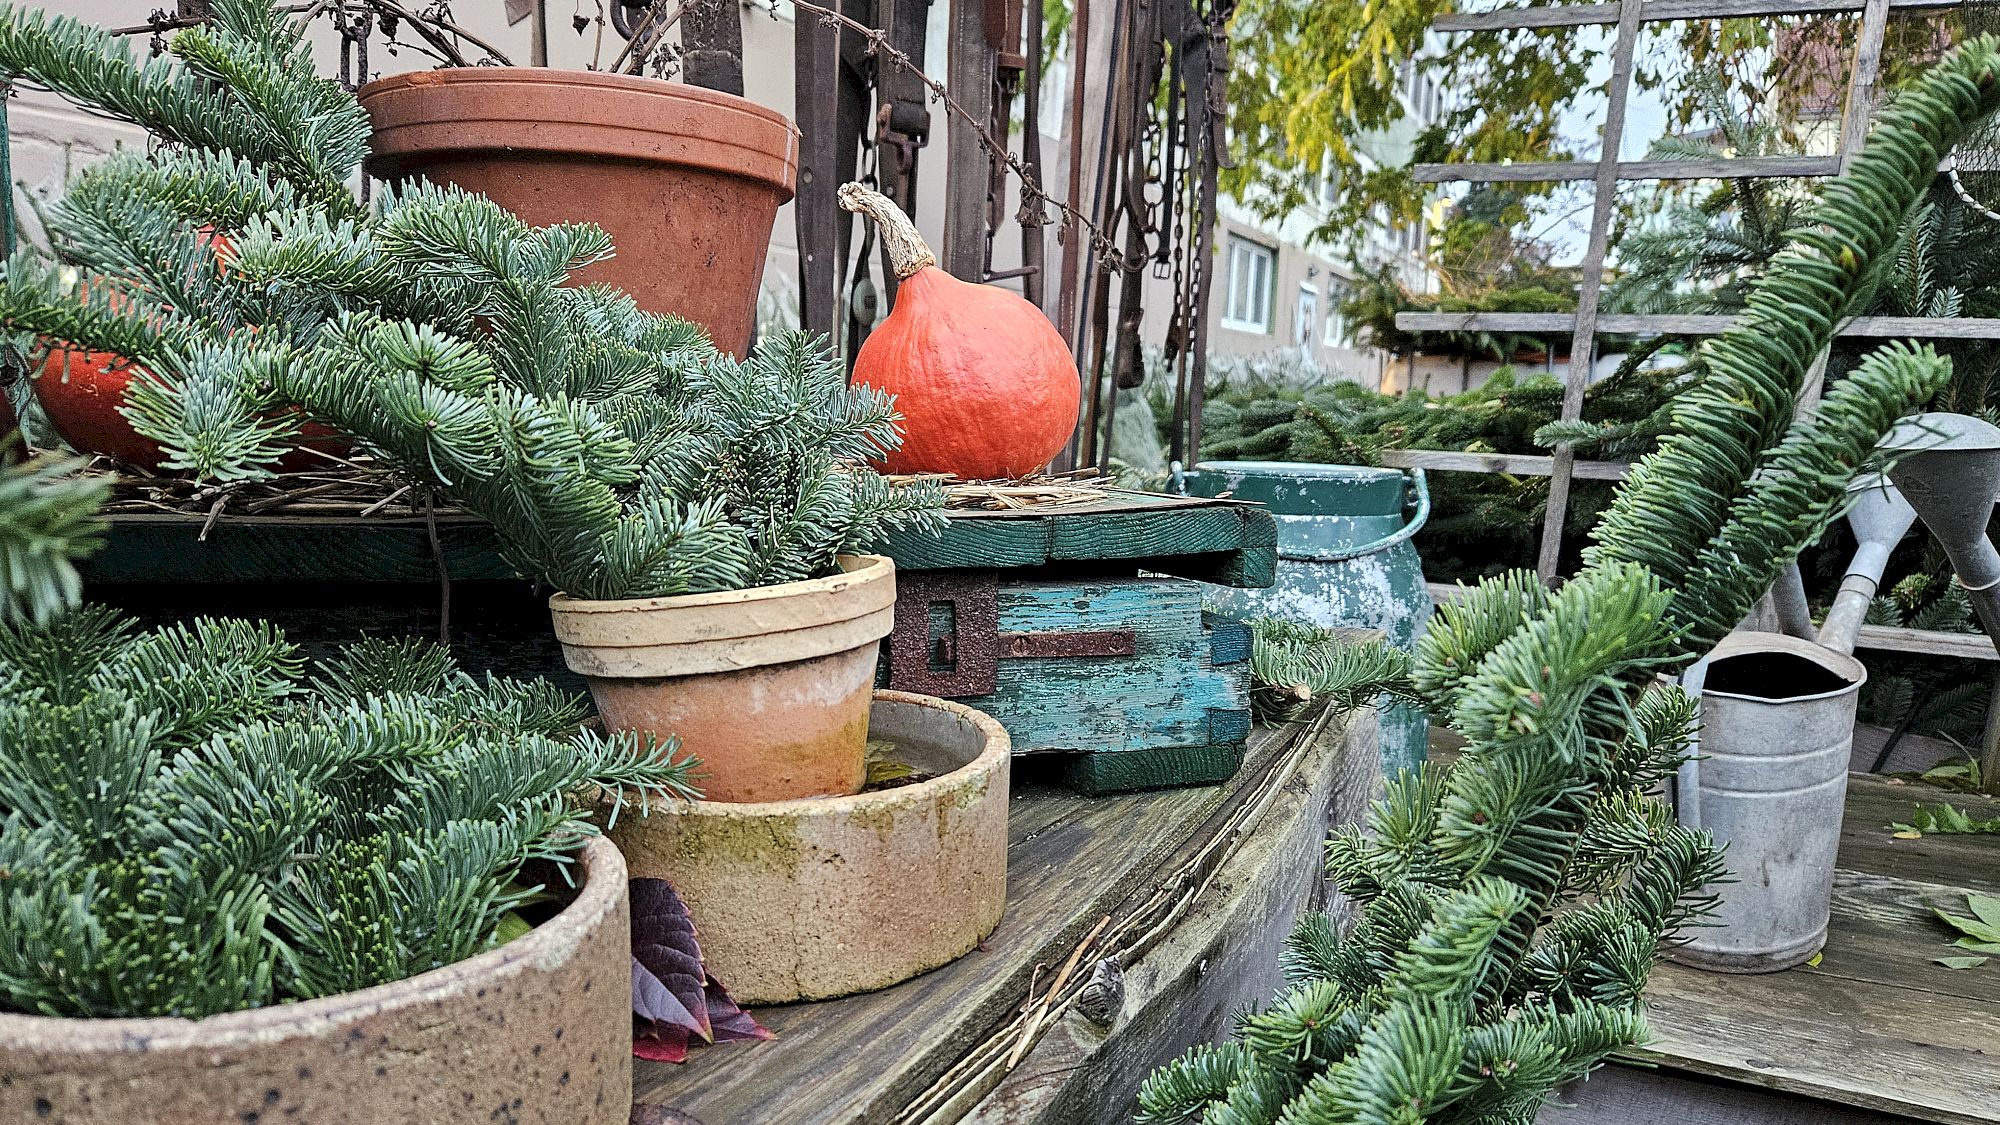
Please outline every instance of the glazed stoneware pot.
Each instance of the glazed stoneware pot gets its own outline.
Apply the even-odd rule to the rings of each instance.
[[[630,942],[626,866],[613,844],[596,838],[583,850],[580,893],[560,914],[503,947],[410,979],[333,997],[190,1020],[168,1018],[83,1020],[0,1014],[0,1122],[58,1121],[73,1125],[212,1125],[223,1122],[312,1122],[316,1125],[383,1125],[390,1122],[507,1121],[540,1125],[621,1125],[629,1120],[631,1093]]]
[[[656,800],[645,817],[620,816],[612,833],[638,877],[667,878],[687,902],[707,965],[741,1003],[765,1004],[822,999],[885,987],[952,961],[972,949],[998,925],[1005,904],[1010,741],[997,720],[962,704],[901,692],[876,691],[870,733],[888,760],[910,767],[920,780],[850,796],[747,804]]]
[[[590,221],[609,232],[618,256],[579,273],[579,282],[603,282],[628,292],[644,310],[680,315],[705,327],[718,347],[742,357],[748,349],[767,251],[777,211],[794,194],[800,134],[785,116],[733,95],[645,77],[530,67],[480,67],[417,71],[371,82],[358,94],[375,127],[368,173],[391,181],[419,177],[483,193],[533,225]]]
[[[840,574],[745,590],[631,600],[580,600],[557,594],[550,601],[554,627],[569,668],[585,677],[607,729],[677,736],[683,749],[703,761],[697,783],[709,801],[770,801],[857,793],[863,785],[870,699],[881,639],[891,631],[895,596],[894,563],[883,556],[842,556]]]

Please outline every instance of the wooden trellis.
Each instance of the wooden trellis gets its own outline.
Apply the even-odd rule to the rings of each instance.
[[[1882,44],[1890,10],[1941,10],[1963,6],[1963,0],[1618,0],[1606,3],[1521,8],[1446,16],[1433,25],[1439,33],[1511,30],[1616,24],[1601,150],[1596,160],[1507,163],[1419,164],[1414,177],[1424,183],[1592,182],[1594,198],[1575,313],[1402,313],[1396,317],[1397,328],[1408,331],[1480,331],[1526,334],[1572,334],[1560,419],[1579,420],[1599,334],[1714,335],[1734,321],[1732,316],[1656,315],[1598,315],[1616,186],[1627,181],[1828,177],[1845,171],[1866,133],[1876,99]],[[1619,155],[1640,28],[1643,23],[1745,17],[1835,14],[1859,11],[1860,23],[1836,151],[1832,156],[1790,155],[1679,160],[1620,160]],[[1573,478],[1618,479],[1627,466],[1610,462],[1577,463],[1572,445],[1561,442],[1550,457],[1486,455],[1412,449],[1383,455],[1384,464],[1450,471],[1499,472],[1550,476],[1549,499],[1536,570],[1545,581],[1554,577]],[[1842,325],[1839,335],[1908,338],[2000,339],[2000,318],[1863,317]],[[1823,352],[1811,371],[1801,397],[1802,407],[1817,401],[1826,359]]]

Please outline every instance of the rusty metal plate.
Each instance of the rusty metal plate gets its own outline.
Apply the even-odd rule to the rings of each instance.
[[[990,694],[996,688],[998,652],[997,573],[989,571],[944,570],[899,573],[893,628],[889,640],[889,688],[946,698],[964,698]]]
[[[1099,631],[1013,633],[999,635],[998,656],[1004,659],[1073,657],[1101,657],[1130,656],[1136,654],[1136,633],[1131,628]]]

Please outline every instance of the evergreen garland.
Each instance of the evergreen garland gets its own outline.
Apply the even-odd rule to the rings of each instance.
[[[308,685],[294,648],[266,624],[206,619],[138,634],[113,612],[86,607],[44,625],[0,628],[0,930],[0,1010],[73,1017],[201,1016],[367,988],[454,963],[499,943],[503,919],[542,890],[516,882],[531,859],[563,864],[594,828],[586,816],[595,804],[661,795],[694,796],[675,746],[582,731],[583,702],[540,683],[473,679],[428,643],[364,641],[315,669]]]
[[[1234,1125],[1455,1122],[1528,1125],[1550,1092],[1645,1035],[1641,994],[1658,947],[1706,908],[1705,891],[1723,872],[1714,843],[1675,824],[1644,792],[1683,758],[1695,702],[1655,680],[1705,652],[1842,509],[1845,486],[1895,421],[1937,392],[1950,364],[1923,348],[1881,350],[1806,420],[1793,421],[1801,379],[1841,317],[1872,292],[1901,220],[1920,204],[1941,158],[1969,124],[2000,107],[2000,41],[1970,41],[1890,104],[1848,174],[1831,183],[1792,246],[1751,290],[1742,322],[1701,350],[1701,380],[1673,403],[1674,430],[1617,492],[1581,575],[1551,594],[1525,575],[1489,580],[1465,599],[1443,607],[1417,651],[1410,682],[1469,744],[1454,766],[1402,775],[1371,812],[1368,835],[1349,829],[1329,843],[1328,868],[1360,913],[1345,936],[1328,918],[1307,919],[1286,951],[1289,988],[1269,1009],[1240,1018],[1236,1043],[1198,1050],[1153,1076],[1142,1089],[1140,1121]]]
[[[896,526],[935,526],[943,497],[935,484],[894,485],[859,464],[899,443],[892,400],[868,388],[850,388],[823,342],[795,334],[771,340],[747,362],[722,355],[689,323],[642,312],[620,292],[570,284],[571,274],[613,253],[604,231],[581,223],[532,228],[482,196],[422,184],[391,191],[366,208],[347,189],[367,148],[368,120],[352,96],[313,74],[308,48],[262,0],[217,0],[213,22],[175,35],[170,56],[136,59],[122,41],[71,18],[0,7],[0,74],[45,85],[86,106],[146,125],[162,142],[148,155],[122,155],[85,171],[44,216],[57,262],[17,254],[0,279],[0,325],[58,343],[117,353],[135,366],[125,415],[166,450],[168,466],[216,482],[269,476],[310,416],[342,428],[413,481],[426,482],[493,523],[511,564],[579,598],[628,598],[739,588],[828,573],[835,559]]]

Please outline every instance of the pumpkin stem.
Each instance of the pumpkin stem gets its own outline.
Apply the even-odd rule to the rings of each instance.
[[[837,199],[842,209],[866,215],[876,223],[892,268],[898,279],[906,279],[923,269],[937,265],[937,259],[910,218],[885,195],[856,183],[846,183],[837,190]]]

